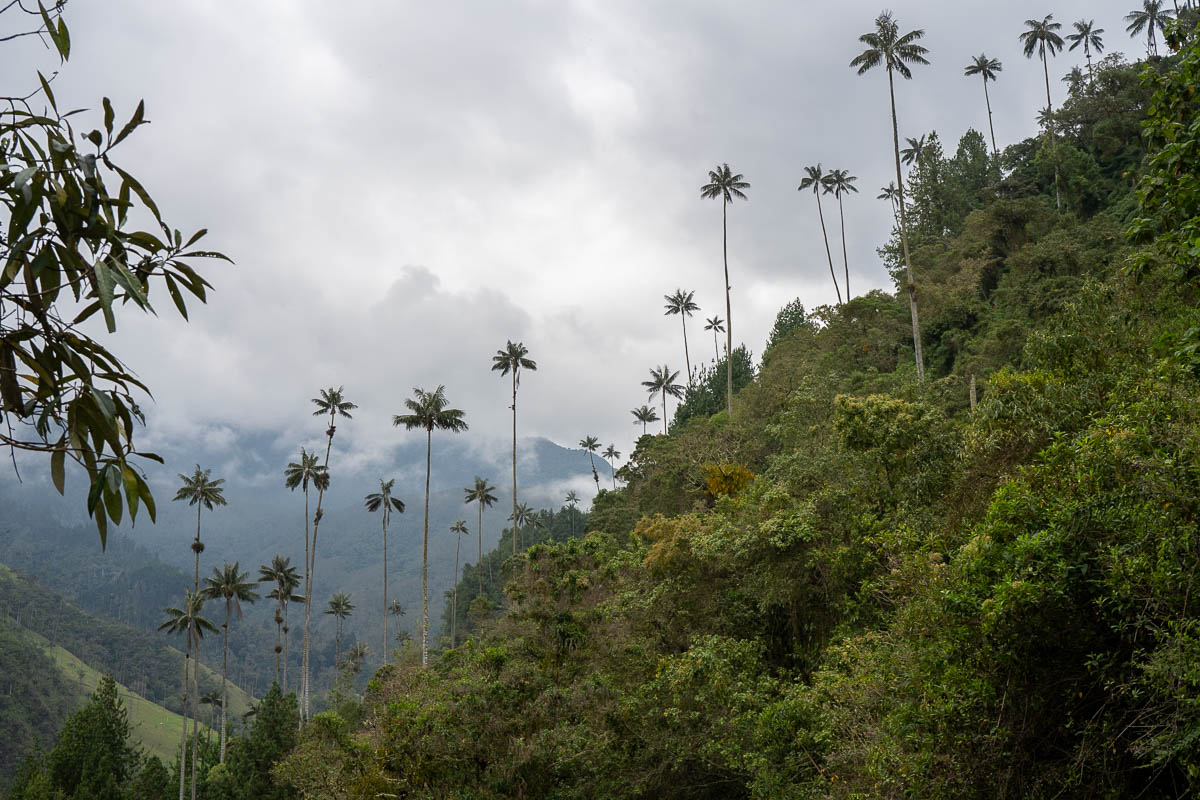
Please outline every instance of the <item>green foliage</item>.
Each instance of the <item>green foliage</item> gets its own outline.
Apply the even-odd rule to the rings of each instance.
[[[71,716],[59,732],[57,745],[46,755],[45,768],[51,785],[69,797],[87,797],[102,800],[123,800],[127,786],[133,777],[140,757],[129,742],[129,727],[127,714],[112,676],[106,676],[95,691],[90,702]]]
[[[272,768],[296,746],[299,713],[296,696],[293,692],[283,696],[277,683],[257,705],[253,725],[246,737],[231,740],[226,763],[223,767],[224,774],[209,771],[209,784],[221,784],[224,795],[239,800],[289,800],[297,794],[272,777]]]
[[[722,359],[713,368],[702,364],[698,369],[694,382],[688,385],[683,395],[683,399],[676,408],[672,426],[678,426],[693,418],[713,416],[726,408],[727,371],[728,359]],[[752,381],[755,373],[751,356],[743,344],[733,350],[733,385],[735,394]]]
[[[794,332],[806,327],[808,323],[808,318],[803,304],[800,298],[796,298],[784,306],[777,315],[764,349],[764,360],[769,356],[765,355],[771,350],[773,346]],[[737,369],[735,365],[735,378],[737,373]]]

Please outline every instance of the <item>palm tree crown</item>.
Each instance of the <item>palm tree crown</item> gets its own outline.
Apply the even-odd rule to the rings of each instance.
[[[380,490],[366,495],[364,499],[364,506],[368,511],[373,513],[382,510],[382,522],[385,527],[389,524],[391,512],[404,513],[405,505],[402,500],[391,495],[391,491],[395,483],[394,479],[385,481],[380,477]]]
[[[432,393],[419,388],[413,388],[415,397],[405,399],[404,405],[411,413],[403,415],[393,415],[393,427],[403,426],[406,430],[423,429],[431,433],[434,429],[458,432],[467,430],[469,425],[463,420],[464,412],[458,409],[447,408],[444,385],[439,385]]]
[[[1131,11],[1124,19],[1130,23],[1125,30],[1132,36],[1140,34],[1143,30],[1147,30],[1147,52],[1149,56],[1157,56],[1157,48],[1155,30],[1164,31],[1166,21],[1175,16],[1170,9],[1164,9],[1162,0],[1143,0],[1143,9]]]
[[[209,510],[213,510],[217,506],[223,506],[227,504],[223,494],[222,485],[225,479],[210,479],[211,469],[201,470],[200,466],[196,465],[192,476],[177,474],[182,483],[173,499],[174,501],[187,500],[189,506],[198,504]]]
[[[330,481],[328,470],[318,463],[318,457],[316,453],[310,453],[302,447],[300,458],[299,462],[290,462],[285,468],[285,487],[292,490],[299,487],[306,493],[310,483],[319,490],[327,489]]]
[[[642,405],[641,407],[633,409],[631,412],[635,419],[633,424],[643,424],[643,434],[646,434],[646,425],[659,420],[656,409],[647,405]]]
[[[1047,58],[1062,50],[1064,43],[1063,38],[1056,32],[1062,27],[1061,23],[1053,22],[1053,14],[1048,14],[1043,20],[1029,19],[1024,22],[1028,30],[1020,34],[1019,38],[1023,45],[1024,56],[1031,59],[1036,52],[1043,61],[1046,85],[1047,109],[1052,106],[1049,87]]]
[[[641,382],[651,396],[661,392],[663,409],[664,434],[667,433],[667,422],[666,399],[667,395],[677,398],[681,398],[683,394],[683,387],[675,382],[679,371],[671,372],[668,366],[664,365],[660,368],[650,368],[651,380]]]
[[[507,341],[505,348],[497,351],[493,358],[492,370],[500,372],[502,376],[512,373],[516,376],[515,380],[518,387],[520,380],[519,373],[521,369],[527,369],[533,371],[537,370],[536,362],[531,359],[527,358],[528,352],[527,348],[520,342]]]
[[[310,400],[318,409],[312,412],[312,416],[323,416],[328,414],[332,417],[338,416],[351,419],[350,411],[357,409],[357,405],[346,400],[344,396],[344,387],[340,387],[319,390],[320,397]]]
[[[723,198],[726,204],[732,203],[734,198],[743,199],[748,199],[743,190],[750,188],[750,184],[745,181],[743,174],[733,174],[727,162],[709,171],[709,183],[701,187],[701,197],[707,199]]]
[[[1101,36],[1104,32],[1104,28],[1095,28],[1095,20],[1080,20],[1072,23],[1076,32],[1068,35],[1064,38],[1072,43],[1068,50],[1073,51],[1082,45],[1084,50],[1088,65],[1089,81],[1092,76],[1092,69],[1091,52],[1093,48],[1098,54],[1104,51],[1103,41]]]

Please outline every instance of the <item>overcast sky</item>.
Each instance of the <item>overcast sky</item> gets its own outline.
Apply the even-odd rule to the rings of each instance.
[[[713,337],[702,330],[704,317],[724,316],[719,202],[698,197],[709,169],[724,161],[750,181],[749,202],[731,206],[729,226],[734,335],[758,356],[779,307],[799,296],[809,309],[834,300],[813,196],[795,191],[807,164],[849,169],[863,191],[845,203],[852,292],[890,286],[874,250],[889,234],[890,208],[875,195],[893,177],[886,75],[877,71],[858,78],[848,65],[881,7],[876,0],[834,3],[613,0],[463,0],[380,3],[72,0],[66,12],[74,51],[55,85],[59,106],[96,108],[109,95],[123,119],[143,97],[151,123],[120,146],[114,160],[141,178],[173,227],[210,230],[206,243],[237,261],[198,264],[216,290],[185,324],[163,298],[161,319],[124,313],[115,348],[155,391],[147,442],[240,426],[266,427],[290,436],[313,427],[308,401],[320,387],[342,384],[362,411],[343,429],[366,464],[406,434],[389,426],[413,388],[443,385],[482,443],[509,435],[508,381],[490,370],[492,355],[510,339],[523,341],[540,368],[522,379],[521,433],[572,445],[589,433],[627,453],[637,432],[629,410],[648,401],[640,383],[654,364],[684,370],[679,318],[663,316],[663,294],[692,289],[701,308],[688,327],[693,363],[713,359]],[[1106,48],[1139,57],[1145,45],[1127,38],[1122,19],[1135,0],[1045,3],[933,0],[893,5],[901,29],[924,28],[931,63],[897,86],[901,138],[936,128],[948,153],[968,126],[987,131],[980,80],[963,77],[963,66],[981,50],[1003,61],[1004,71],[990,91],[1001,147],[1032,134],[1043,88],[1040,63],[1023,58],[1017,38],[1025,19],[1053,12],[1064,25],[1086,16],[1105,29]],[[34,86],[32,68],[57,69],[54,56],[28,39],[6,46],[5,93],[23,93]],[[1060,75],[1083,59],[1080,49],[1050,63],[1055,104],[1064,96]],[[830,236],[838,236],[836,205],[825,205]],[[76,128],[101,127],[99,112]]]

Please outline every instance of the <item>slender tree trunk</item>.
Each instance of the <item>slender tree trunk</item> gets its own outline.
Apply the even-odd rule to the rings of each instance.
[[[387,535],[386,515],[389,511],[385,505],[382,528],[383,536],[383,650],[383,662],[386,666],[388,662],[389,643],[388,634],[388,600]]]
[[[1044,67],[1044,71],[1048,113],[1052,110],[1052,106],[1048,76],[1048,59],[1044,43],[1042,43],[1040,50]],[[1056,160],[1054,172],[1055,183],[1056,209],[1061,209],[1060,175],[1056,155]],[[1052,137],[1052,131],[1048,122],[1047,131],[1048,136]]]
[[[665,388],[662,392],[662,402],[664,414],[663,413],[664,431],[664,435],[667,435],[669,430],[668,428],[667,415],[666,399]]]
[[[194,696],[192,720],[193,724],[191,756],[192,773],[191,784],[191,800],[196,800],[198,779],[197,772],[198,738],[199,677],[200,667],[199,637],[197,638],[195,645],[196,654],[193,679]]]
[[[281,629],[280,631],[281,622],[277,620],[277,632],[275,644],[275,670],[276,674],[275,683],[281,683],[280,670],[280,654],[282,649],[281,640]],[[277,611],[279,615],[278,619],[282,621],[282,615]]]
[[[718,334],[717,330],[714,326],[713,330],[714,332],[714,366],[719,363],[719,350],[717,332]]]
[[[1090,54],[1090,50],[1085,39],[1085,54],[1088,66],[1089,86],[1094,85],[1094,78],[1092,62]]]
[[[452,627],[451,648],[456,647],[457,641],[456,627],[457,619],[457,598],[458,580],[459,560],[461,544],[461,537],[456,531],[456,557],[455,580],[453,592],[452,609]]]
[[[988,92],[987,81],[986,76],[983,81],[985,93],[985,101],[987,109],[989,121],[989,128],[994,152],[998,158],[999,153],[994,134],[993,115],[990,105],[990,98]],[[1090,73],[1090,58],[1089,60],[1089,75]]]
[[[288,679],[289,641],[289,627],[287,622],[288,602],[282,602],[283,616],[283,673],[281,690],[284,695],[287,695]]]
[[[1052,110],[1052,104],[1050,92],[1050,87],[1048,77],[1048,59],[1044,42],[1040,46],[1040,54],[1043,59],[1045,83],[1047,102],[1047,111]]]
[[[306,484],[303,489],[305,498],[305,572],[303,584],[305,598],[304,603],[305,609],[302,642],[302,655],[301,672],[298,701],[299,705],[299,725],[301,728],[306,720],[305,700],[307,688],[308,662],[308,637],[310,613],[309,609],[311,596],[310,579],[311,547],[308,489]]]
[[[189,673],[191,651],[190,638],[190,623],[187,633],[188,641],[185,647],[185,664],[183,688],[183,721],[181,735],[181,740],[179,786],[179,800],[184,800],[187,768],[187,729],[190,692]]]
[[[481,498],[477,498],[478,514],[477,538],[478,544],[477,567],[479,586],[479,596],[483,597],[482,562],[482,516],[483,504]]]
[[[727,249],[727,209],[728,201],[723,199],[723,212],[722,216],[723,226],[723,252],[727,310],[726,328],[727,336],[727,360],[732,350],[732,326],[730,293],[731,289],[729,279]],[[732,398],[733,390],[731,369],[727,369],[727,410],[728,416],[732,421]]]
[[[310,696],[311,692],[310,667],[310,640],[309,629],[311,598],[313,592],[317,541],[319,526],[322,516],[324,488],[318,486],[318,500],[312,526],[312,541],[310,561],[306,568],[308,585],[305,606],[305,617],[303,670],[303,700],[302,721],[307,721],[310,715]],[[331,416],[327,436],[327,449],[322,467],[324,474],[328,477],[328,466],[335,429],[336,406],[331,409]]]
[[[851,299],[850,284],[849,280],[847,251],[844,220],[844,214],[842,196],[839,191],[837,197],[839,208],[839,213],[845,275],[846,297],[847,302]]]
[[[689,387],[692,383],[692,372],[690,366],[690,356],[688,350],[688,346],[686,332],[686,312],[681,311],[680,315],[683,328],[683,339],[685,347],[685,363],[688,373],[688,381]]]
[[[195,555],[194,588],[194,594],[199,595],[198,585],[199,561],[200,549],[200,526],[201,520],[200,518],[202,503],[197,502],[197,522],[196,533],[193,548]]]
[[[429,625],[427,583],[429,505],[431,450],[431,426],[427,431],[427,453],[423,545],[422,576],[422,640],[421,644],[422,656],[422,667],[428,667],[428,637]],[[514,538],[515,536],[515,519],[514,521]]]
[[[513,367],[513,400],[512,404],[513,416],[513,436],[512,459],[513,489],[513,555],[516,556],[518,552],[518,526],[516,522],[517,518],[517,475],[516,442],[517,423],[516,419],[517,371],[519,367]]]
[[[228,626],[230,614],[228,598],[226,604],[226,614],[224,626],[222,687],[222,697],[219,763],[224,763],[226,750],[226,732],[227,722],[226,709],[228,704],[227,681],[228,659]]]
[[[828,262],[831,274],[838,300],[838,304],[841,305],[842,301],[840,290],[836,280],[836,274],[834,270],[826,229],[823,217],[823,213],[819,190],[814,192],[818,203],[819,215]],[[818,182],[817,187],[819,189],[820,184]]]
[[[915,358],[919,383],[923,383],[924,375],[923,355],[919,322],[917,289],[912,270],[908,242],[901,167],[898,140],[898,124],[894,96],[894,78],[890,66],[888,72],[893,130],[895,165],[897,180],[897,194],[900,217],[900,228],[907,283],[906,289],[910,300],[910,310],[913,330]]]

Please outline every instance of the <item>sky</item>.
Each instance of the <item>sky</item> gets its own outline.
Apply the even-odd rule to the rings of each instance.
[[[73,55],[53,83],[60,107],[90,108],[76,128],[101,127],[100,97],[111,97],[120,123],[143,98],[150,122],[118,147],[113,160],[141,179],[172,227],[210,230],[204,244],[234,259],[196,264],[215,289],[185,324],[163,297],[158,317],[123,312],[111,346],[154,391],[141,443],[231,440],[230,430],[266,430],[300,441],[321,436],[308,402],[323,387],[342,385],[360,410],[339,432],[361,468],[383,462],[404,433],[389,424],[414,388],[444,385],[451,405],[463,409],[480,448],[500,447],[511,433],[510,382],[491,370],[491,356],[509,340],[524,342],[539,369],[523,375],[518,403],[520,433],[571,445],[592,434],[627,455],[638,433],[629,410],[650,401],[641,385],[656,364],[684,370],[680,318],[664,316],[664,294],[691,289],[701,309],[689,322],[688,343],[694,366],[715,356],[705,317],[723,317],[720,203],[699,197],[709,170],[726,161],[750,183],[749,199],[728,208],[734,338],[759,356],[779,308],[798,296],[809,309],[835,300],[813,195],[796,191],[806,165],[848,169],[862,191],[844,202],[852,294],[892,287],[875,251],[890,234],[891,209],[875,195],[894,177],[886,74],[877,70],[860,77],[848,66],[882,6],[859,0],[835,3],[600,0],[444,0],[435,3],[173,0],[73,0],[66,9]],[[1041,65],[1023,57],[1017,37],[1026,18],[1092,19],[1105,30],[1106,53],[1143,54],[1143,39],[1130,40],[1122,20],[1134,0],[1044,3],[931,0],[890,6],[902,29],[924,28],[930,63],[896,86],[901,138],[937,130],[949,155],[968,126],[987,132],[981,80],[964,78],[963,67],[980,51],[1003,61],[1003,72],[989,90],[1000,147],[1034,134],[1044,89]],[[6,44],[5,94],[24,93],[60,67],[54,53],[29,38]],[[1065,96],[1060,76],[1083,60],[1081,50],[1061,54],[1049,64],[1055,105]],[[824,212],[835,259],[840,248],[837,206],[826,198]]]

